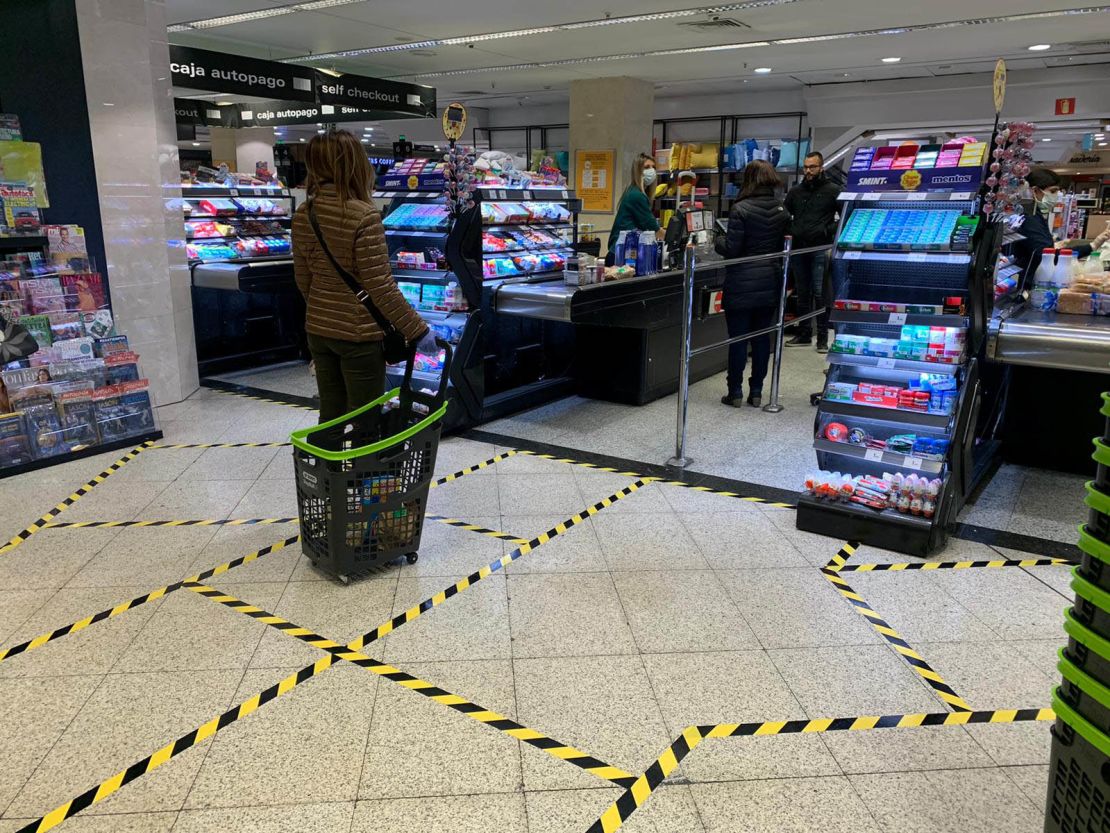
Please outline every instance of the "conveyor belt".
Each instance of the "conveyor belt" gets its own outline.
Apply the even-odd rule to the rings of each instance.
[[[988,357],[1003,364],[1022,365],[1102,373],[1110,373],[1110,318],[1105,317],[1044,312],[1025,306],[1008,315],[996,316],[990,323],[988,345]]]

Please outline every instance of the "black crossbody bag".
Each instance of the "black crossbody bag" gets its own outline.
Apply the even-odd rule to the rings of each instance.
[[[340,265],[326,244],[315,213],[313,201],[309,200],[307,204],[307,214],[317,240],[336,272],[375,321],[384,334],[383,349],[386,364],[395,364],[408,360],[413,351],[403,335],[380,311],[370,298],[369,294],[348,271]]]

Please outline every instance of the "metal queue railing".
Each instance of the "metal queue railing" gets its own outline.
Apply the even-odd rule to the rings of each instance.
[[[780,413],[783,409],[779,397],[785,323],[785,303],[791,256],[830,251],[835,247],[831,244],[792,250],[791,239],[787,236],[783,251],[724,260],[707,262],[700,267],[696,264],[695,250],[692,244],[686,247],[684,261],[683,306],[675,446],[675,455],[666,462],[669,467],[685,468],[693,461],[686,454],[689,401],[689,361],[694,357],[766,334],[776,334],[772,373],[770,402],[762,407],[766,413]],[[778,321],[773,325],[695,349],[691,347],[694,299],[694,275],[699,268],[706,270],[726,268],[730,266],[780,258],[783,260],[783,276],[778,307]],[[827,305],[790,321],[793,325],[818,317],[826,312]]]

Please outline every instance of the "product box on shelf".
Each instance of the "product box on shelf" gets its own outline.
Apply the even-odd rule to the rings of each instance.
[[[95,410],[98,432],[103,442],[108,442],[133,436],[152,430],[154,426],[153,414],[145,380],[108,386],[94,391],[92,396]]]
[[[86,447],[98,444],[100,439],[97,429],[96,411],[91,391],[79,390],[61,394],[58,405],[61,416],[65,440],[75,447]]]

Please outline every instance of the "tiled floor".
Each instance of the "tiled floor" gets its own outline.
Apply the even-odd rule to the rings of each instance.
[[[392,566],[345,587],[313,570],[295,543],[208,578],[205,584],[342,644],[419,605],[425,612],[363,648],[363,653],[451,693],[434,699],[371,670],[339,660],[257,707],[251,697],[330,655],[247,614],[182,587],[126,610],[119,605],[297,534],[295,524],[43,529],[0,556],[0,652],[108,609],[114,615],[0,660],[0,833],[18,830],[107,780],[102,798],[62,823],[61,830],[132,833],[229,831],[585,833],[623,789],[489,725],[490,715],[451,708],[453,694],[638,777],[689,726],[949,711],[926,683],[819,571],[844,543],[793,530],[793,512],[653,482],[561,529],[559,524],[637,482],[633,478],[519,454],[432,489],[428,511],[533,541],[531,550],[449,597],[441,590],[518,550],[512,543],[429,519],[416,565]],[[1043,824],[1050,723],[1028,722],[706,739],[620,828],[634,833],[1038,831]],[[840,573],[975,710],[1048,707],[1067,594],[1067,566]],[[260,519],[296,515],[288,448],[147,449],[57,517],[60,521]],[[316,417],[307,410],[204,391],[161,412],[166,443],[278,442]],[[119,456],[115,453],[0,483],[5,541]],[[1008,474],[1000,512],[1059,520],[1067,500],[1042,508],[1035,489],[1069,486],[1030,471]],[[453,473],[510,449],[460,438],[442,443],[436,474]],[[115,791],[111,777],[183,735],[182,751]],[[610,427],[608,453],[648,460],[630,426]],[[1023,556],[957,540],[939,559],[993,559]],[[191,731],[240,703],[238,718],[200,742]],[[904,556],[862,546],[849,564],[904,562]],[[582,431],[543,437],[591,451],[601,435]],[[737,438],[753,454],[726,471],[757,481],[756,443]],[[785,419],[812,418],[807,404],[790,403]],[[743,413],[742,424],[775,417]]]

